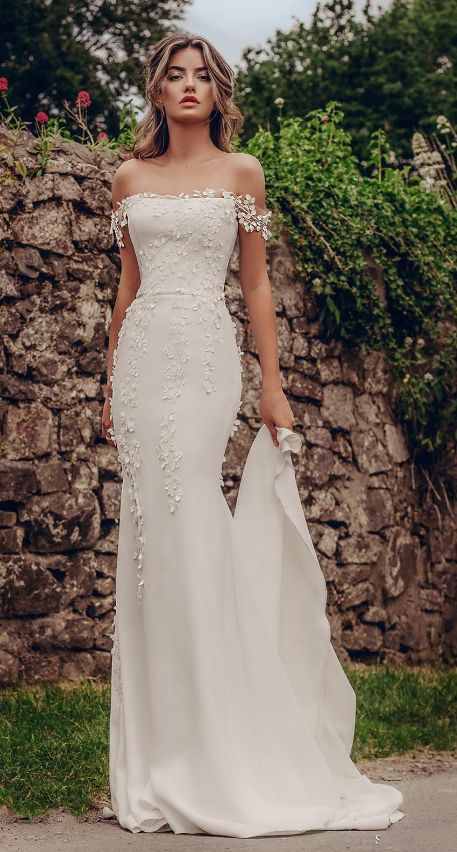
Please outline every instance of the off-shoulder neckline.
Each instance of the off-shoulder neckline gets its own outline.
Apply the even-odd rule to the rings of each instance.
[[[228,198],[242,200],[255,205],[255,196],[248,194],[237,194],[230,190],[223,188],[218,188],[222,195],[213,195],[218,189],[207,186],[205,189],[193,189],[188,193],[184,192],[177,194],[170,194],[158,193],[150,191],[145,191],[132,194],[125,196],[122,200],[117,202],[120,209],[125,202],[142,197],[150,197],[174,199],[184,199],[188,200],[196,198],[209,198],[213,200],[224,200]],[[260,208],[265,210],[266,215],[270,212],[267,208]]]
[[[238,195],[230,190],[220,188],[221,195],[215,195],[216,188],[208,187],[203,190],[194,189],[189,193],[183,192],[179,194],[162,194],[151,191],[145,191],[125,196],[121,201],[116,202],[119,207],[116,211],[112,210],[110,232],[114,232],[120,246],[123,246],[121,228],[127,224],[128,210],[134,200],[141,198],[149,198],[182,200],[205,199],[232,201],[238,219],[247,231],[261,231],[264,240],[271,236],[268,225],[272,217],[272,209],[259,208],[262,212],[257,212],[256,197],[247,193]]]

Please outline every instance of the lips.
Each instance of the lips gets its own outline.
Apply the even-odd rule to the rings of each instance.
[[[197,99],[192,97],[185,97],[179,102],[181,103],[190,102],[194,103],[198,103]]]

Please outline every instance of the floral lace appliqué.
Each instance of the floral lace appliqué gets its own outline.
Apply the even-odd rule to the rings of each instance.
[[[116,609],[116,605],[114,605],[115,612],[113,622],[113,628],[112,633],[108,634],[112,641],[111,654],[111,662],[112,660],[111,673],[112,685],[113,691],[117,699],[118,708],[121,706],[123,699],[122,683],[119,644]]]
[[[108,430],[117,448],[129,499],[129,506],[135,529],[135,550],[133,554],[137,568],[137,599],[139,606],[142,602],[144,589],[143,568],[145,539],[144,534],[144,521],[138,483],[138,474],[141,464],[140,442],[136,436],[136,421],[135,417],[139,391],[138,376],[138,360],[147,353],[147,337],[145,333],[156,304],[154,294],[150,293],[148,299],[133,301],[128,308],[118,336],[117,345],[113,353],[113,368],[110,380],[112,387],[119,393],[120,409],[120,421],[116,429],[113,427]],[[127,336],[127,352],[128,374],[119,384],[118,390],[117,365],[118,350],[123,342],[128,325],[130,332]],[[111,419],[113,422],[112,394],[109,395]]]
[[[233,199],[237,218],[246,231],[259,231],[265,240],[269,239],[272,235],[269,226],[272,216],[272,211],[268,210],[263,214],[258,213],[255,202],[255,196],[248,194],[236,194],[229,190],[221,190],[221,196],[215,196],[216,189],[207,188],[203,190],[194,190],[190,193],[181,193],[177,195],[168,194],[164,195],[147,191],[127,196],[118,203],[118,210],[111,212],[110,234],[114,234],[119,248],[124,247],[122,228],[128,224],[128,206],[137,199],[146,197],[170,199],[211,198],[226,198]]]

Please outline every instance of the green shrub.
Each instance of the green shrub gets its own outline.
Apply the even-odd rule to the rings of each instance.
[[[445,468],[454,457],[457,431],[457,329],[456,325],[457,209],[437,193],[425,190],[422,181],[411,165],[398,165],[381,132],[372,135],[369,161],[359,164],[351,149],[351,139],[341,125],[343,114],[333,101],[323,110],[312,111],[304,118],[281,119],[278,135],[261,128],[244,149],[258,157],[265,170],[269,206],[274,209],[276,221],[287,226],[298,272],[314,293],[328,338],[337,336],[363,353],[367,347],[385,350],[394,373],[393,402],[396,414],[403,420],[414,456],[425,465]]]

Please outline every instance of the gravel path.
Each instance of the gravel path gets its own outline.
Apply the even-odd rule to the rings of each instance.
[[[228,852],[254,850],[258,852],[335,852],[375,850],[382,852],[457,852],[457,751],[436,753],[421,749],[414,756],[396,757],[358,763],[358,768],[373,780],[393,784],[404,793],[404,818],[384,831],[340,831],[314,832],[291,836],[243,839],[196,835],[174,835],[170,832],[133,834],[121,828],[114,819],[103,819],[103,806],[111,804],[105,799],[83,819],[76,818],[62,808],[56,809],[47,817],[32,821],[10,814],[6,808],[0,808],[0,849],[10,852],[63,852],[124,852],[131,849],[153,849],[159,852],[202,852]]]

